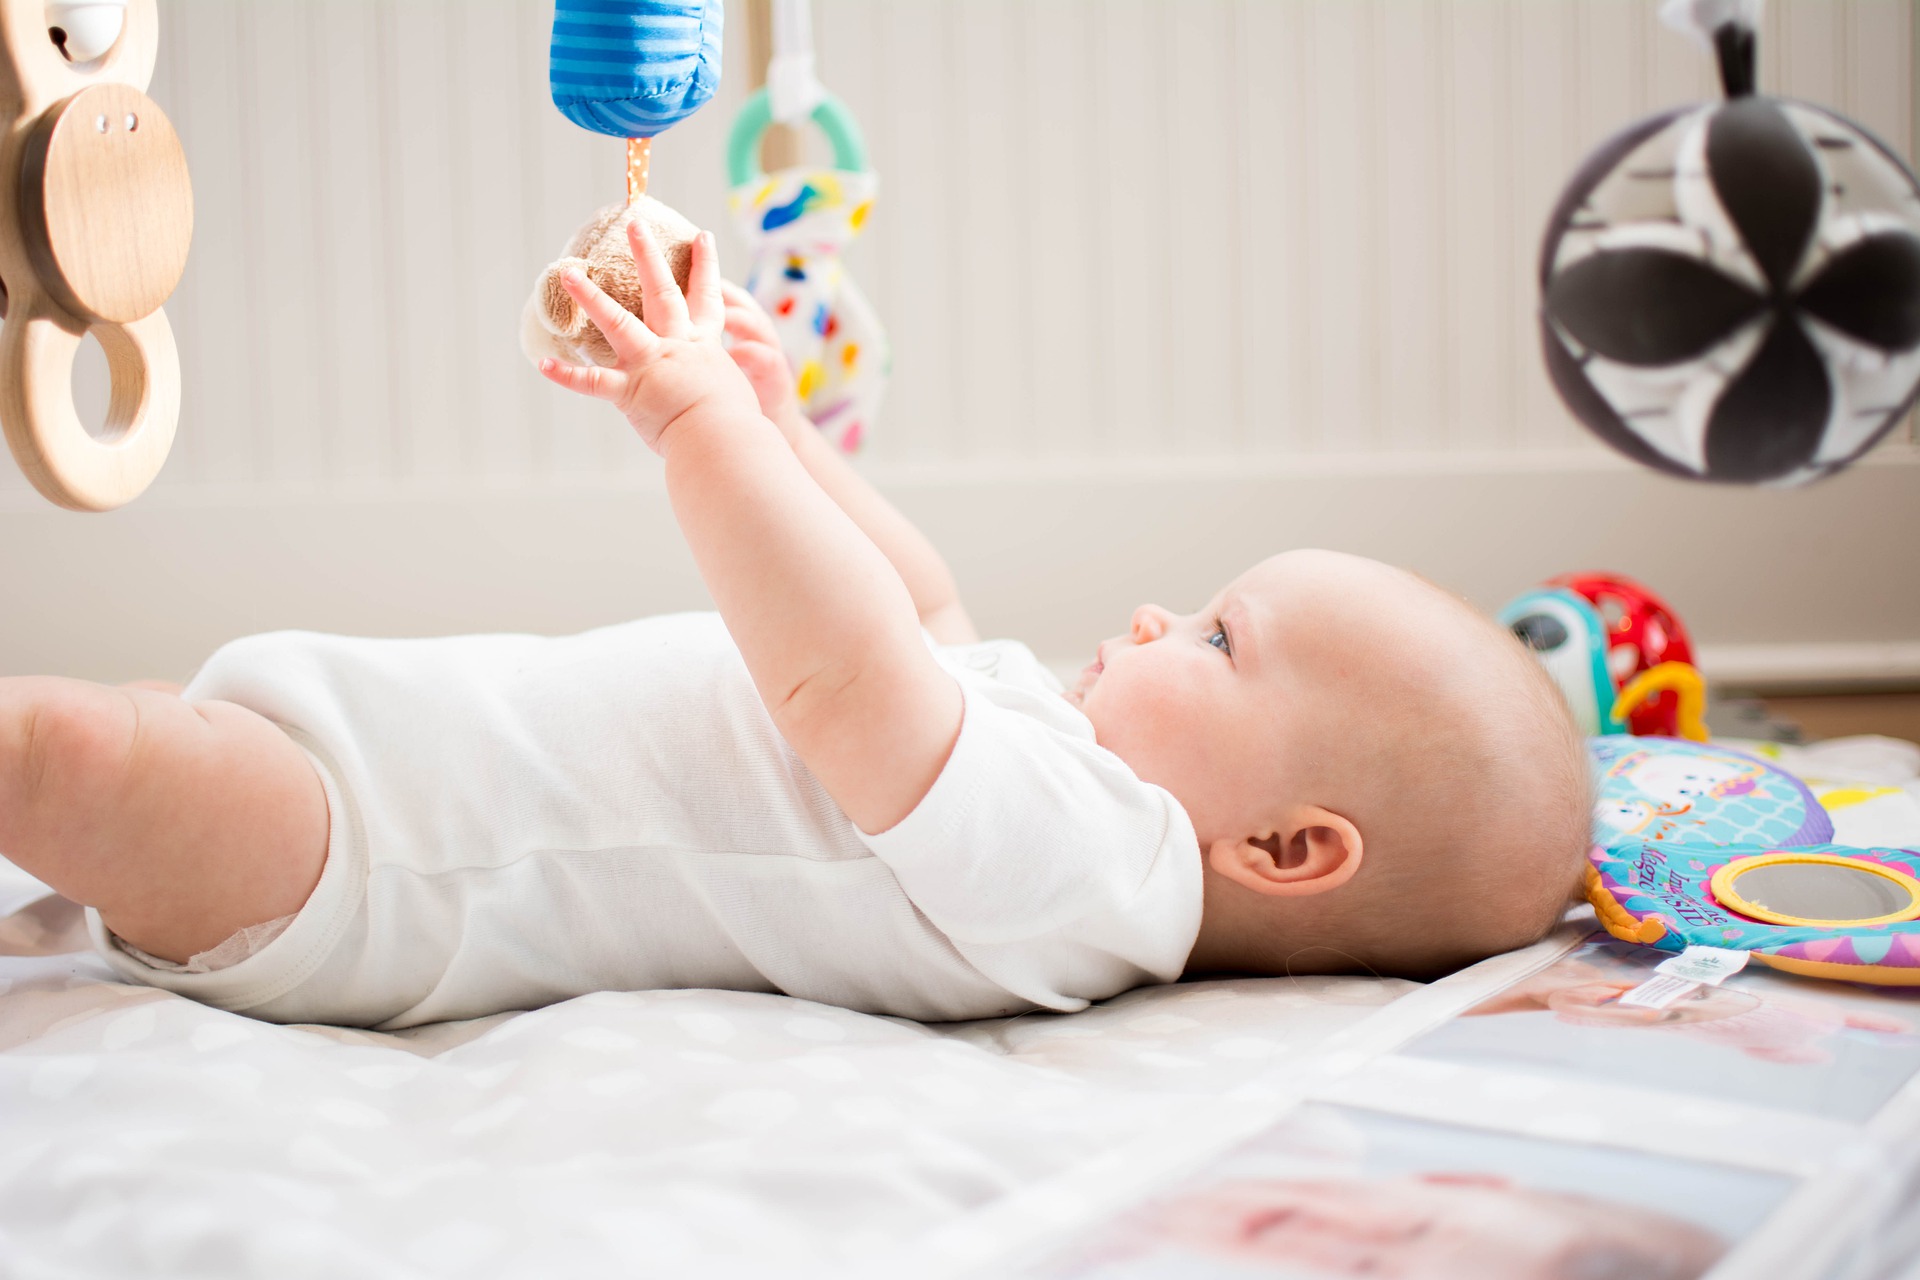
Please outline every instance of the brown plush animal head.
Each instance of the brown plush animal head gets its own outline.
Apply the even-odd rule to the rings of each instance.
[[[627,223],[635,218],[644,221],[662,246],[675,279],[684,291],[687,285],[695,227],[678,212],[644,195],[633,206],[614,205],[600,211],[568,241],[562,258],[544,268],[523,311],[521,334],[522,349],[535,364],[547,356],[571,364],[613,365],[615,361],[610,345],[561,285],[561,274],[569,268],[577,268],[635,316],[643,316],[640,285],[627,240]]]

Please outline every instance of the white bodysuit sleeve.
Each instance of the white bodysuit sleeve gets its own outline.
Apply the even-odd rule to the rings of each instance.
[[[1000,986],[1045,1008],[1072,1010],[1139,984],[1177,980],[1198,934],[1202,891],[1201,858],[1188,816],[1169,792],[1140,780],[1122,760],[1094,742],[1090,725],[1064,704],[1046,717],[1018,709],[1032,695],[1008,694],[1006,706],[965,680],[964,721],[951,757],[922,802],[893,828],[862,839],[893,872],[907,896],[977,969]]]

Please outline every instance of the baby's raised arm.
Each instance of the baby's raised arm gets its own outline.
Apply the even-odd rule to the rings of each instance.
[[[722,281],[726,337],[731,341],[730,354],[754,387],[762,412],[779,428],[810,475],[890,561],[911,594],[922,625],[941,644],[965,644],[979,640],[948,565],[920,530],[858,473],[803,414],[796,394],[794,379],[771,321],[749,293],[735,285]]]
[[[695,244],[687,297],[682,297],[659,248],[638,219],[628,227],[648,321],[641,323],[575,270],[562,283],[609,340],[618,361],[615,368],[585,368],[543,360],[540,371],[563,387],[612,402],[664,461],[669,498],[705,582],[780,732],[853,821],[866,832],[885,830],[910,812],[931,786],[950,754],[962,720],[962,692],[925,647],[913,598],[887,558],[810,476],[777,427],[761,413],[753,390],[721,345],[724,310],[712,237],[704,232]]]

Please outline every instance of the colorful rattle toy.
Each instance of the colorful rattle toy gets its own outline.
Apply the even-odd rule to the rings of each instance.
[[[886,386],[890,351],[877,315],[842,267],[841,252],[862,229],[877,193],[878,177],[868,167],[862,136],[846,107],[814,79],[806,0],[774,0],[773,51],[766,87],[747,100],[733,124],[727,156],[731,208],[752,252],[746,286],[772,319],[795,377],[799,401],[808,418],[846,453],[858,450],[873,422]],[[811,119],[833,147],[830,167],[794,166],[769,174],[759,171],[759,145],[769,125]]]
[[[143,493],[162,467],[174,438],[180,401],[180,375],[174,338],[163,309],[185,266],[194,218],[191,187],[180,141],[163,111],[144,93],[155,64],[159,28],[155,0],[49,4],[42,0],[0,0],[0,83],[12,122],[0,144],[0,289],[4,290],[5,329],[0,329],[0,421],[13,456],[36,490],[61,507],[104,512]],[[96,439],[80,421],[73,403],[71,369],[82,338],[91,331],[106,354],[112,385],[105,429]]]
[[[1667,739],[1611,737],[1589,742],[1599,796],[1585,890],[1602,924],[1617,938],[1675,953],[1744,953],[1773,968],[1808,976],[1879,984],[1920,985],[1920,851],[1891,848],[1848,848],[1832,844],[1833,824],[1803,783],[1766,762],[1725,748]],[[1669,981],[1664,994],[1680,994]]]
[[[598,211],[563,247],[561,257],[543,269],[522,312],[521,349],[534,364],[549,357],[569,364],[614,364],[611,345],[562,287],[563,272],[577,268],[630,313],[644,315],[640,284],[627,242],[628,224],[643,221],[662,247],[678,284],[685,289],[696,228],[678,213],[647,195],[653,137],[696,111],[712,97],[720,78],[723,25],[723,0],[564,0],[556,5],[550,56],[550,91],[556,107],[571,121],[591,131],[627,139],[626,200]]]
[[[1682,737],[1703,742],[1708,736],[1704,723],[1705,684],[1692,663],[1691,643],[1679,618],[1651,591],[1627,578],[1605,573],[1565,574],[1509,603],[1497,617],[1532,649],[1562,689],[1579,729],[1588,736],[1632,733]]]
[[[1595,149],[1571,179],[1549,221],[1540,258],[1541,332],[1548,373],[1569,409],[1604,442],[1644,465],[1687,479],[1796,485],[1840,470],[1869,449],[1905,415],[1920,391],[1920,184],[1900,157],[1862,127],[1827,109],[1756,93],[1758,0],[1669,0],[1662,17],[1716,52],[1726,100],[1675,110],[1631,125]]]

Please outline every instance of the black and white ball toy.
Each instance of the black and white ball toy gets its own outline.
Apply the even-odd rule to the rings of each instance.
[[[1899,157],[1863,128],[1821,107],[1754,94],[1752,30],[1729,25],[1714,32],[1727,100],[1647,118],[1610,139],[1589,156],[1563,194],[1547,228],[1540,265],[1542,334],[1548,371],[1567,406],[1600,438],[1635,460],[1678,476],[1721,482],[1799,484],[1834,472],[1861,456],[1902,418],[1920,387],[1920,184]]]

